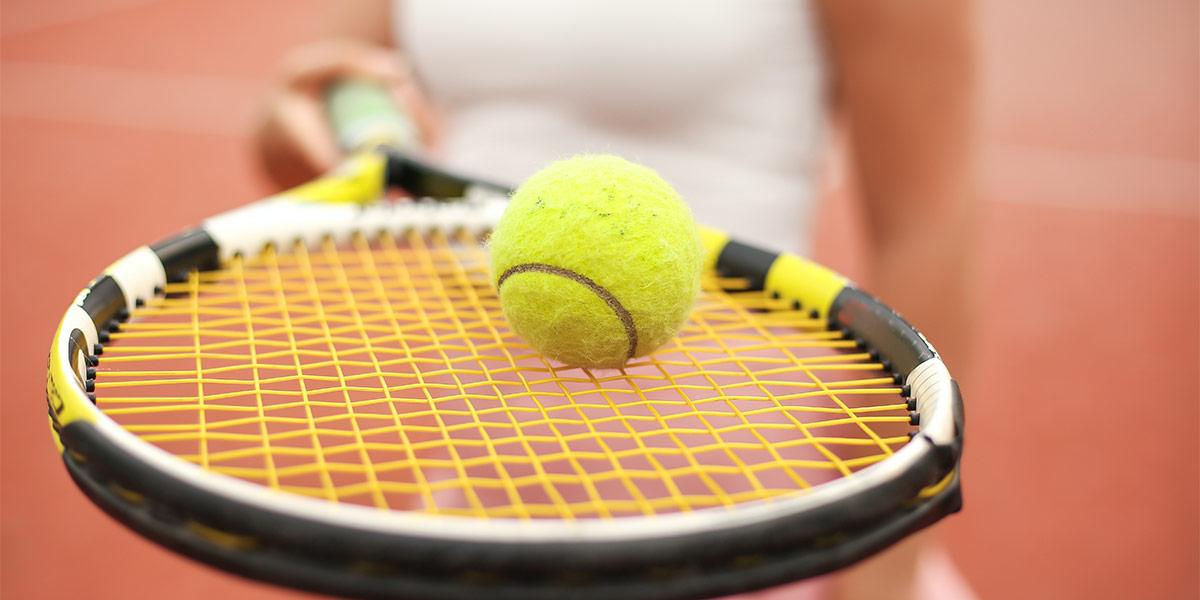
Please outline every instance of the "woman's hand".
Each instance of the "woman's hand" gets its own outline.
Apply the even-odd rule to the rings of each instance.
[[[424,145],[436,147],[437,129],[431,108],[419,89],[407,63],[395,49],[355,40],[331,40],[300,47],[285,59],[282,76],[270,93],[255,133],[257,150],[267,173],[274,183],[283,188],[295,186],[311,179],[335,166],[341,155],[328,121],[324,97],[326,88],[337,79],[356,78],[379,82],[393,91],[398,106],[414,120]]]

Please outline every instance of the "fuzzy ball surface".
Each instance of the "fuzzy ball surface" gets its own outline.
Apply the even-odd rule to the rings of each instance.
[[[647,355],[671,339],[686,320],[699,293],[702,252],[691,211],[675,190],[654,171],[613,155],[582,155],[553,163],[530,177],[515,193],[489,240],[492,274],[505,316],[512,328],[542,354],[567,365],[592,368],[617,368],[632,358]]]

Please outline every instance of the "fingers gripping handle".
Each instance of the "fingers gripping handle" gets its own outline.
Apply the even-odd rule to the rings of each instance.
[[[333,83],[327,91],[327,110],[340,148],[347,153],[375,146],[384,145],[400,149],[415,149],[420,145],[416,126],[398,107],[395,99],[387,88],[373,81],[347,79]]]
[[[416,125],[402,109],[388,89],[376,82],[360,79],[343,79],[333,83],[326,92],[328,115],[341,149],[352,157],[338,169],[345,174],[361,173],[361,164],[375,164],[384,171],[387,185],[402,190],[415,197],[454,199],[463,197],[478,190],[494,195],[508,195],[509,187],[443,171],[419,159],[420,142]],[[399,152],[387,152],[386,161],[381,160],[381,155],[369,152],[382,146]],[[374,181],[369,175],[365,181]]]

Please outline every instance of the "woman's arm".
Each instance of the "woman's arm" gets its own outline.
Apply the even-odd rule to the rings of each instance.
[[[855,0],[822,0],[820,7],[835,78],[836,103],[849,130],[858,189],[865,206],[869,275],[864,285],[902,313],[933,340],[951,368],[961,372],[969,349],[972,318],[972,276],[977,209],[973,168],[976,53],[971,2],[962,0],[888,0],[868,3]],[[841,598],[910,597],[921,536],[851,571],[838,583]]]
[[[958,365],[967,350],[970,319],[968,289],[977,204],[974,182],[975,68],[976,58],[971,3],[963,0],[891,1],[869,3],[850,0],[823,0],[822,11],[835,77],[836,102],[849,128],[857,185],[865,205],[870,273],[869,287],[931,335],[949,363]]]

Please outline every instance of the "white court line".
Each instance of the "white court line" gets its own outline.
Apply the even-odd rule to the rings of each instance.
[[[200,75],[185,75],[108,67],[81,66],[19,61],[3,61],[4,99],[0,112],[4,116],[122,127],[133,129],[237,137],[249,135],[256,106],[266,92],[267,82]]]
[[[57,26],[84,21],[101,16],[124,11],[129,9],[156,3],[158,0],[107,0],[102,3],[80,2],[38,2],[33,15],[14,15],[11,6],[5,12],[3,21],[0,25],[0,37],[9,37]]]
[[[1153,215],[1192,217],[1200,215],[1200,164],[1193,160],[1079,150],[1064,150],[1035,146],[985,143],[981,152],[982,188],[987,200],[1006,203]]]

